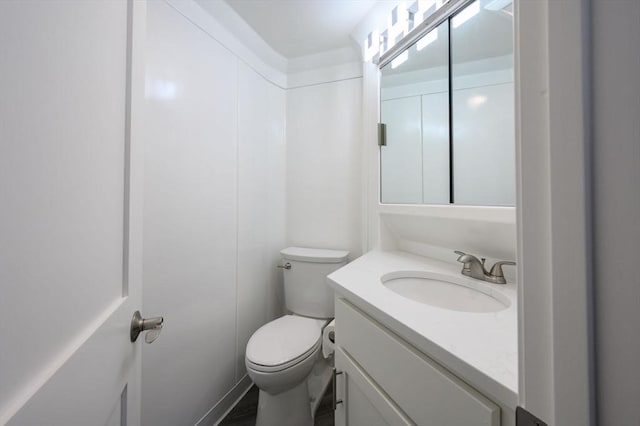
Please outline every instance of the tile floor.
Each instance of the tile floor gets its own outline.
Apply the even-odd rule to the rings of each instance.
[[[226,417],[222,421],[218,426],[255,426],[258,398],[258,388],[254,385]],[[334,426],[334,413],[332,407],[332,390],[330,386],[326,392],[317,411],[315,421],[315,426]]]

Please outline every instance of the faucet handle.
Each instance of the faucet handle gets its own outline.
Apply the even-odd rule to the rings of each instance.
[[[500,277],[504,277],[504,275],[502,267],[504,265],[516,265],[516,263],[512,261],[497,261],[492,267],[489,274],[493,277],[495,278]]]
[[[460,257],[465,256],[467,254],[463,252],[458,250],[456,250],[453,252],[459,256],[459,259],[458,257],[457,261],[460,261]]]

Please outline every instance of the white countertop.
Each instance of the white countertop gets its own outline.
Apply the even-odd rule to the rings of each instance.
[[[433,359],[445,366],[456,375],[489,397],[515,410],[517,403],[518,380],[517,327],[517,304],[515,284],[497,285],[465,277],[460,274],[461,266],[402,252],[371,251],[328,276],[329,281],[337,293],[366,312],[378,321]],[[448,310],[420,303],[399,295],[383,285],[380,279],[383,275],[396,271],[421,271],[451,275],[466,280],[471,287],[483,287],[484,291],[499,292],[510,301],[510,306],[504,310],[488,313],[471,313]]]

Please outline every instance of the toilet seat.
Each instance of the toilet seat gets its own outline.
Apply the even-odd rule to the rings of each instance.
[[[266,372],[275,372],[287,369],[305,360],[319,351],[322,341],[322,330],[328,321],[290,315],[285,315],[263,326],[254,333],[247,344],[246,355],[247,366],[257,371]]]
[[[247,367],[257,372],[268,373],[277,373],[291,368],[297,365],[302,363],[309,358],[314,356],[320,351],[321,345],[321,341],[319,341],[318,344],[313,347],[306,353],[288,362],[281,364],[272,366],[268,366],[257,364],[251,361],[247,357],[246,362]]]

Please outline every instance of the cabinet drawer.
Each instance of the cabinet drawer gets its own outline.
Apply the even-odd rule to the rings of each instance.
[[[336,343],[355,359],[364,370],[416,424],[428,426],[500,426],[500,411],[499,407],[436,363],[415,349],[343,299],[337,299],[336,304]]]

